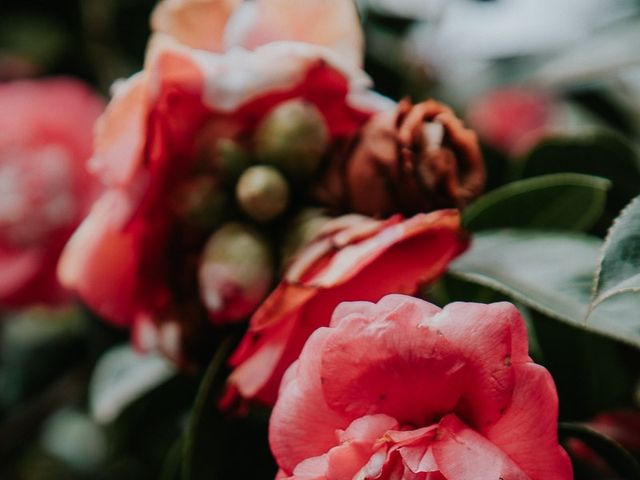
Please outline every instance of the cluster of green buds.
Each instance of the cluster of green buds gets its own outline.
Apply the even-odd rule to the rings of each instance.
[[[242,211],[254,220],[263,223],[268,222],[281,216],[287,209],[292,198],[290,182],[304,183],[317,171],[329,143],[329,133],[322,115],[314,105],[299,99],[293,99],[278,105],[269,112],[257,128],[253,139],[254,165],[244,171],[238,181],[236,188],[236,200]]]
[[[251,135],[232,130],[220,132],[216,123],[210,136],[216,141],[205,141],[202,153],[202,170],[176,188],[170,206],[185,223],[205,232],[212,232],[200,255],[198,267],[198,282],[201,299],[209,314],[211,321],[218,324],[235,322],[247,317],[267,294],[273,282],[277,254],[287,258],[290,252],[276,252],[263,231],[271,226],[279,228],[285,215],[295,214],[296,194],[305,195],[304,187],[320,167],[329,143],[329,132],[323,116],[314,105],[301,99],[293,99],[277,105],[267,113]]]

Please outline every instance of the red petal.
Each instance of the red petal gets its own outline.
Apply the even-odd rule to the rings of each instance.
[[[126,200],[115,192],[111,192],[100,199],[94,206],[93,210],[73,235],[62,254],[58,270],[60,280],[66,286],[78,292],[85,301],[101,315],[118,325],[127,325],[133,320],[134,310],[133,301],[137,276],[137,262],[136,239],[128,232],[123,231],[123,221],[128,217],[129,209]]]
[[[356,313],[333,322],[336,327],[326,344],[323,357],[321,375],[325,381],[323,389],[328,405],[337,411],[344,412],[351,418],[377,413],[384,413],[397,419],[403,425],[428,425],[438,420],[440,416],[454,409],[468,380],[464,359],[453,345],[435,331],[427,328],[417,329],[418,325],[437,314],[438,308],[421,300],[398,295],[384,297],[366,316]]]
[[[459,229],[459,214],[451,209],[424,215],[418,215],[404,222],[390,227],[358,244],[347,246],[328,260],[326,267],[308,282],[316,287],[295,285],[283,281],[252,318],[250,329],[241,346],[232,359],[232,365],[239,366],[264,349],[269,349],[272,335],[277,337],[277,343],[282,346],[281,332],[287,331],[286,345],[282,350],[277,364],[273,363],[250,375],[255,379],[262,378],[258,383],[253,382],[251,391],[244,389],[242,377],[250,373],[245,370],[237,371],[231,378],[241,395],[268,403],[275,402],[275,394],[284,370],[297,358],[307,338],[318,327],[329,325],[331,316],[336,306],[342,302],[355,300],[376,301],[390,293],[414,293],[420,285],[433,281],[441,275],[451,260],[466,248],[467,242]]]
[[[308,340],[301,358],[291,366],[287,374],[286,388],[281,389],[281,394],[271,417],[269,438],[272,451],[280,467],[291,473],[299,463],[306,459],[322,455],[338,443],[337,431],[346,428],[350,423],[348,419],[336,413],[327,406],[322,391],[321,379],[318,374],[323,351],[330,331],[326,329],[319,329]]]
[[[422,324],[436,330],[459,349],[467,366],[472,372],[465,388],[463,400],[456,410],[459,415],[463,415],[466,421],[481,430],[498,420],[510,402],[514,384],[514,377],[512,365],[530,361],[528,354],[528,347],[526,327],[517,309],[511,304],[504,302],[487,305],[471,303],[454,303],[445,307],[442,312],[431,319],[427,317]]]
[[[485,432],[486,437],[505,452],[513,460],[534,480],[543,480],[547,479],[568,480],[573,478],[571,463],[566,453],[558,443],[557,433],[558,401],[554,382],[548,371],[539,365],[529,363],[514,365],[515,381],[512,403],[499,421]]]
[[[145,145],[146,125],[148,110],[148,96],[147,77],[143,74],[139,74],[124,82],[116,85],[115,94],[105,113],[99,120],[96,127],[96,149],[89,166],[105,183],[113,185],[123,185],[132,179],[141,162]]]
[[[433,454],[441,472],[447,480],[459,480],[498,479],[511,480],[535,480],[524,473],[502,450],[478,433],[467,427],[452,415],[443,419],[439,426],[437,439],[432,445]],[[561,479],[553,471],[550,475],[537,478],[541,479]]]

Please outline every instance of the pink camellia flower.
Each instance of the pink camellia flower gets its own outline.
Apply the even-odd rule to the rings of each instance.
[[[291,40],[326,46],[332,49],[345,60],[358,65],[362,64],[363,37],[354,0],[258,0],[254,1],[232,0],[163,0],[153,13],[152,22],[155,31],[171,36],[180,42],[191,47],[217,52],[236,47],[251,49],[273,41]]]
[[[93,124],[104,108],[104,101],[80,82],[66,78],[20,81],[0,84],[0,306],[15,307],[38,303],[56,304],[69,299],[70,293],[62,288],[56,279],[55,271],[58,258],[68,238],[87,212],[97,193],[97,183],[92,182],[84,166],[91,154]]]
[[[255,265],[270,265],[273,260],[233,254],[233,261],[225,261],[222,254],[205,252],[208,239],[228,220],[238,220],[236,205],[229,205],[229,191],[240,188],[238,196],[250,220],[267,221],[287,210],[287,191],[273,193],[273,179],[283,190],[296,183],[285,181],[275,165],[260,169],[247,183],[236,179],[253,162],[283,161],[282,169],[299,167],[321,158],[324,149],[334,142],[353,135],[370,116],[389,104],[367,90],[370,81],[360,69],[342,60],[326,47],[300,42],[274,42],[249,50],[238,48],[224,54],[191,48],[164,34],[156,34],[150,45],[144,71],[115,86],[114,97],[98,125],[96,150],[89,167],[109,187],[66,247],[58,272],[64,284],[77,291],[87,304],[112,323],[134,329],[134,340],[142,349],[156,348],[181,359],[180,339],[189,338],[199,341],[211,337],[202,333],[209,321],[218,324],[237,322],[250,314],[271,287],[272,272],[250,272]],[[243,236],[252,235],[255,256],[269,250],[260,236],[242,226]],[[292,148],[299,148],[305,155],[291,155]],[[306,135],[318,142],[299,142]],[[278,205],[266,204],[276,197]],[[213,249],[219,252],[227,248],[221,246]],[[201,5],[207,2],[182,2]]]
[[[528,355],[527,334],[523,320],[514,306],[507,303],[490,304],[454,303],[442,309],[421,300],[400,295],[389,295],[375,304],[364,302],[343,303],[334,311],[330,327],[318,329],[308,340],[299,358],[286,372],[270,424],[270,445],[281,470],[277,478],[301,480],[399,479],[460,480],[497,479],[512,480],[568,480],[573,478],[571,464],[557,437],[558,400],[554,382],[547,370],[531,361]]]
[[[467,120],[470,125],[486,143],[508,154],[517,154],[527,149],[549,131],[554,116],[555,104],[550,94],[539,90],[514,87],[496,90],[480,97],[469,106],[467,114]]]
[[[249,331],[230,361],[236,367],[229,379],[230,387],[222,405],[231,402],[236,395],[268,404],[274,404],[283,373],[298,356],[304,343],[315,329],[329,324],[331,313],[340,302],[354,300],[376,301],[390,293],[415,293],[421,285],[434,281],[444,272],[449,262],[467,248],[467,238],[460,229],[459,213],[455,210],[441,210],[426,214],[419,214],[407,220],[398,215],[384,221],[356,215],[349,215],[329,221],[315,240],[303,248],[287,271],[283,281],[252,317]]]

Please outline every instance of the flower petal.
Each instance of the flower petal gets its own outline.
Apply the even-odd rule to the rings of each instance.
[[[44,252],[38,249],[34,249],[15,251],[0,249],[0,271],[2,274],[0,277],[0,298],[3,299],[3,304],[8,299],[15,295],[26,285],[40,273]]]
[[[158,4],[152,14],[151,22],[153,31],[169,35],[184,45],[194,48],[218,52],[223,51],[223,37],[227,22],[235,10],[242,4],[242,0],[164,0]]]
[[[547,370],[540,366],[532,363],[514,365],[515,387],[511,404],[499,421],[485,432],[486,438],[499,447],[526,472],[528,476],[534,480],[541,480],[551,478],[562,480],[568,480],[573,478],[571,463],[565,451],[558,444],[557,429],[558,407],[558,399],[553,379]]]
[[[123,222],[129,213],[127,200],[113,192],[102,197],[94,206],[90,214],[72,236],[62,254],[58,269],[58,275],[63,285],[78,292],[86,302],[100,314],[119,325],[126,325],[133,320],[133,300],[135,293],[134,283],[137,276],[136,266],[137,256],[134,237],[123,230]]]
[[[353,65],[362,66],[364,39],[355,3],[351,0],[258,0],[243,5],[230,21],[225,34],[225,43],[227,47],[241,46],[250,49],[272,42],[281,40],[296,41],[327,46]],[[312,18],[313,22],[308,21]]]
[[[487,305],[461,302],[451,304],[445,307],[442,312],[432,318],[426,318],[422,324],[436,330],[458,347],[468,366],[474,371],[465,389],[463,402],[457,409],[458,413],[464,413],[465,420],[481,431],[487,425],[494,424],[510,403],[515,381],[511,365],[529,362],[526,326],[517,309],[511,304],[504,302]]]
[[[449,480],[477,480],[478,478],[516,480],[535,480],[526,474],[499,448],[484,437],[462,423],[454,415],[446,417],[440,422],[437,439],[432,445],[433,454],[441,473]],[[554,472],[549,472],[549,476],[539,477],[539,479],[558,478]]]
[[[327,329],[320,328],[310,337],[299,360],[290,366],[287,375],[291,380],[286,383],[287,388],[281,390],[278,405],[274,408],[270,422],[270,432],[269,439],[272,451],[280,467],[291,473],[299,463],[308,458],[319,456],[328,451],[337,442],[337,431],[346,428],[350,423],[347,418],[330,409],[324,400],[322,392],[321,378],[317,373],[327,339],[331,332]]]
[[[123,82],[114,84],[114,96],[103,116],[99,119],[96,128],[95,154],[89,163],[89,168],[105,182],[110,185],[121,185],[131,180],[142,161],[142,157],[145,144],[146,126],[148,103],[146,78],[144,74],[139,74]]]
[[[459,229],[459,217],[456,211],[441,211],[426,215],[420,215],[383,230],[375,236],[354,245],[346,246],[332,257],[328,257],[325,267],[302,286],[283,281],[254,315],[249,332],[230,362],[237,367],[230,380],[245,398],[254,398],[266,403],[274,403],[277,387],[285,369],[297,358],[306,340],[315,329],[328,325],[334,309],[341,302],[353,300],[377,301],[385,295],[393,292],[414,293],[421,284],[431,282],[442,273],[450,261],[466,248],[466,240]],[[270,344],[272,334],[280,350],[278,362],[250,372],[241,365],[265,349],[272,351]],[[243,388],[244,377],[252,377],[252,389]],[[280,336],[286,329],[287,339]]]
[[[437,314],[438,308],[420,300],[399,295],[393,295],[384,298],[368,316],[353,314],[341,319],[326,344],[320,374],[324,381],[323,391],[328,405],[336,411],[343,412],[351,418],[380,413],[394,417],[403,425],[428,425],[455,408],[469,379],[464,360],[457,349],[436,331],[425,328],[417,330],[417,326],[424,320]],[[411,330],[417,331],[415,335],[406,335]]]

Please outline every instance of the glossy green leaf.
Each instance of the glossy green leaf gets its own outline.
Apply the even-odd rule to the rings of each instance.
[[[505,230],[481,232],[475,235],[471,249],[451,265],[450,274],[469,281],[493,288],[528,306],[549,316],[569,323],[581,328],[609,336],[636,346],[640,345],[640,318],[637,314],[640,309],[640,294],[621,294],[605,302],[592,312],[588,319],[592,279],[597,264],[602,243],[599,239],[581,234],[555,233],[525,230]]]
[[[513,227],[523,227],[576,230],[587,230],[595,224],[603,212],[606,200],[606,193],[610,185],[609,181],[602,178],[578,174],[557,174],[531,178],[511,183],[482,196],[463,211],[463,220],[467,229],[474,231],[496,228]]]
[[[536,362],[544,365],[551,373],[556,384],[560,400],[560,415],[563,420],[574,420],[590,418],[603,411],[616,409],[628,403],[633,394],[633,387],[635,376],[634,367],[625,355],[627,349],[618,342],[602,335],[592,333],[568,324],[564,322],[560,322],[532,309],[520,307],[521,312],[528,313],[530,318],[529,341],[530,354]],[[535,350],[536,344],[532,342],[532,332],[534,332],[540,354]]]
[[[95,421],[101,424],[108,424],[115,420],[125,409],[147,393],[174,377],[176,373],[176,368],[170,361],[159,355],[151,354],[141,355],[135,351],[127,344],[114,347],[105,353],[98,362],[92,376],[89,387],[89,405],[91,414]]]
[[[630,199],[640,194],[640,160],[634,147],[622,136],[614,132],[606,130],[600,130],[576,135],[559,135],[547,138],[540,142],[521,159],[521,176],[526,178],[555,173],[572,172],[597,176],[609,179],[614,183],[610,193],[610,204],[617,210],[621,208],[628,203]]]
[[[621,214],[616,220],[609,232],[603,248],[602,256],[595,282],[595,287],[593,292],[592,307],[595,307],[607,299],[622,293],[633,292],[640,292],[640,197],[637,197]]]
[[[585,425],[574,423],[559,423],[559,434],[562,439],[572,438],[579,439],[598,454],[617,473],[626,480],[640,480],[640,466],[631,454],[618,443],[609,437]]]

